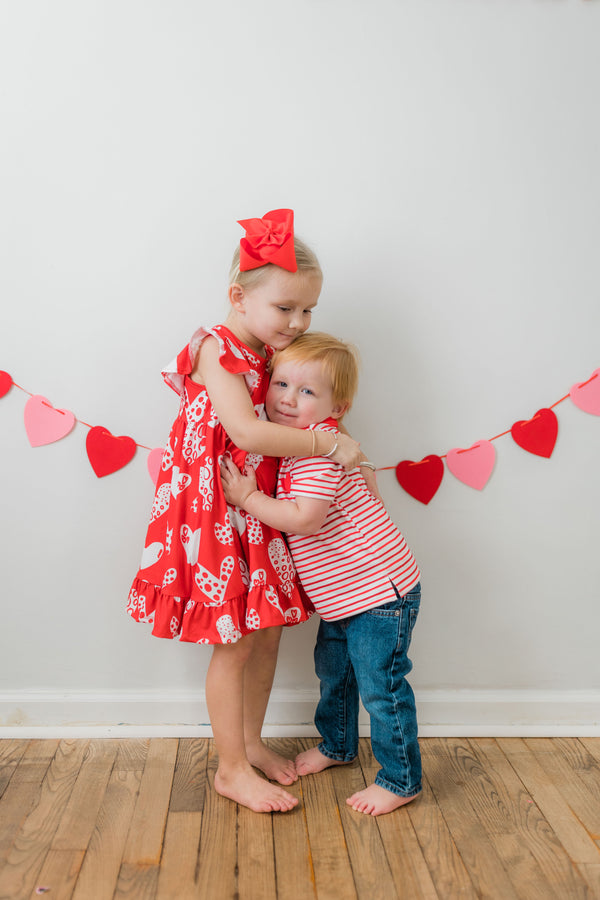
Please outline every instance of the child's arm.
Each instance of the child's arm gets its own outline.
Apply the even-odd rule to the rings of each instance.
[[[208,337],[202,343],[192,374],[192,379],[205,385],[211,402],[220,421],[234,444],[244,451],[271,456],[299,456],[328,455],[337,440],[338,448],[330,457],[347,469],[355,468],[361,456],[359,444],[347,435],[341,434],[336,437],[329,432],[312,432],[271,423],[257,418],[243,376],[230,373],[220,365],[217,339]]]
[[[361,474],[370,493],[385,506],[383,499],[379,491],[374,468],[371,468],[372,465],[365,454],[361,451],[360,461],[359,465]],[[346,435],[349,433],[340,419],[338,426],[339,431]],[[367,465],[363,465],[366,461]]]
[[[266,524],[281,531],[297,534],[315,534],[325,522],[330,504],[330,500],[299,497],[291,500],[278,500],[263,493],[257,489],[257,483],[253,470],[243,475],[230,459],[224,458],[221,467],[221,480],[227,502],[243,509]]]

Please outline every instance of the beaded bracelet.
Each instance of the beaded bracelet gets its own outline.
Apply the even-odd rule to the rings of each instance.
[[[376,471],[376,467],[372,462],[368,461],[363,461],[359,463],[359,467],[365,467],[373,471]]]

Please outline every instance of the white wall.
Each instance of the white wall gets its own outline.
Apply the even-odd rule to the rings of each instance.
[[[384,466],[488,439],[558,399],[600,366],[600,226],[599,4],[576,0],[336,0],[186,2],[149,0],[33,0],[0,5],[0,195],[1,367],[24,387],[85,420],[153,447],[163,444],[178,403],[158,374],[198,324],[223,320],[228,263],[241,230],[234,221],[281,205],[295,208],[297,229],[319,254],[327,277],[314,325],[360,344],[363,360],[361,391],[348,423],[378,465]],[[448,473],[429,507],[412,500],[385,471],[379,482],[390,510],[416,552],[423,571],[423,608],[413,642],[414,676],[424,730],[571,729],[592,732],[599,720],[598,630],[600,625],[598,532],[600,420],[566,401],[558,406],[559,438],[550,461],[525,453],[507,436],[496,441],[497,468],[483,493],[462,485]],[[98,480],[85,457],[85,425],[54,445],[31,449],[21,423],[27,395],[14,388],[0,402],[3,587],[0,664],[0,725],[21,727],[132,723],[157,726],[207,722],[201,694],[210,650],[154,639],[124,613],[129,584],[137,568],[152,492],[144,450],[120,472]],[[317,685],[311,668],[315,621],[285,633],[269,722],[298,733],[310,719]]]

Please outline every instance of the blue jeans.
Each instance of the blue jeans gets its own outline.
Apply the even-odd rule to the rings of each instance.
[[[403,597],[396,592],[397,600],[351,617],[335,621],[321,620],[315,650],[315,671],[320,680],[321,695],[315,715],[315,723],[323,740],[318,749],[328,758],[348,762],[357,757],[359,696],[370,716],[373,755],[381,766],[374,783],[402,797],[411,797],[421,791],[421,759],[417,736],[417,721],[414,695],[406,677],[413,665],[407,655],[420,604],[421,588],[419,584]]]

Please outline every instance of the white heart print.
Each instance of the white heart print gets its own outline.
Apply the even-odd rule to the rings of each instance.
[[[221,639],[222,643],[235,643],[242,637],[242,633],[235,625],[231,616],[226,614],[217,619],[216,623],[216,627]]]
[[[282,589],[289,596],[292,594],[295,571],[291,558],[284,541],[280,538],[275,538],[269,542],[268,553],[271,562],[279,577]]]
[[[154,542],[144,548],[140,565],[140,569],[148,568],[159,560],[163,554],[164,550],[164,545],[160,542]]]
[[[188,487],[192,480],[191,476],[186,473],[180,473],[179,467],[173,465],[173,472],[171,482],[171,492],[173,497],[176,498],[184,490]]]
[[[196,565],[198,559],[201,530],[200,528],[194,531],[187,524],[183,524],[180,530],[180,540],[185,551],[188,563],[192,566]]]
[[[221,606],[225,601],[225,594],[227,586],[235,566],[234,557],[228,556],[222,562],[220,568],[219,576],[217,576],[204,566],[199,563],[195,576],[195,583],[208,599],[204,604],[206,606]]]
[[[156,492],[151,513],[151,523],[161,516],[168,510],[170,501],[170,493],[171,491],[170,484],[166,483],[160,486]]]

